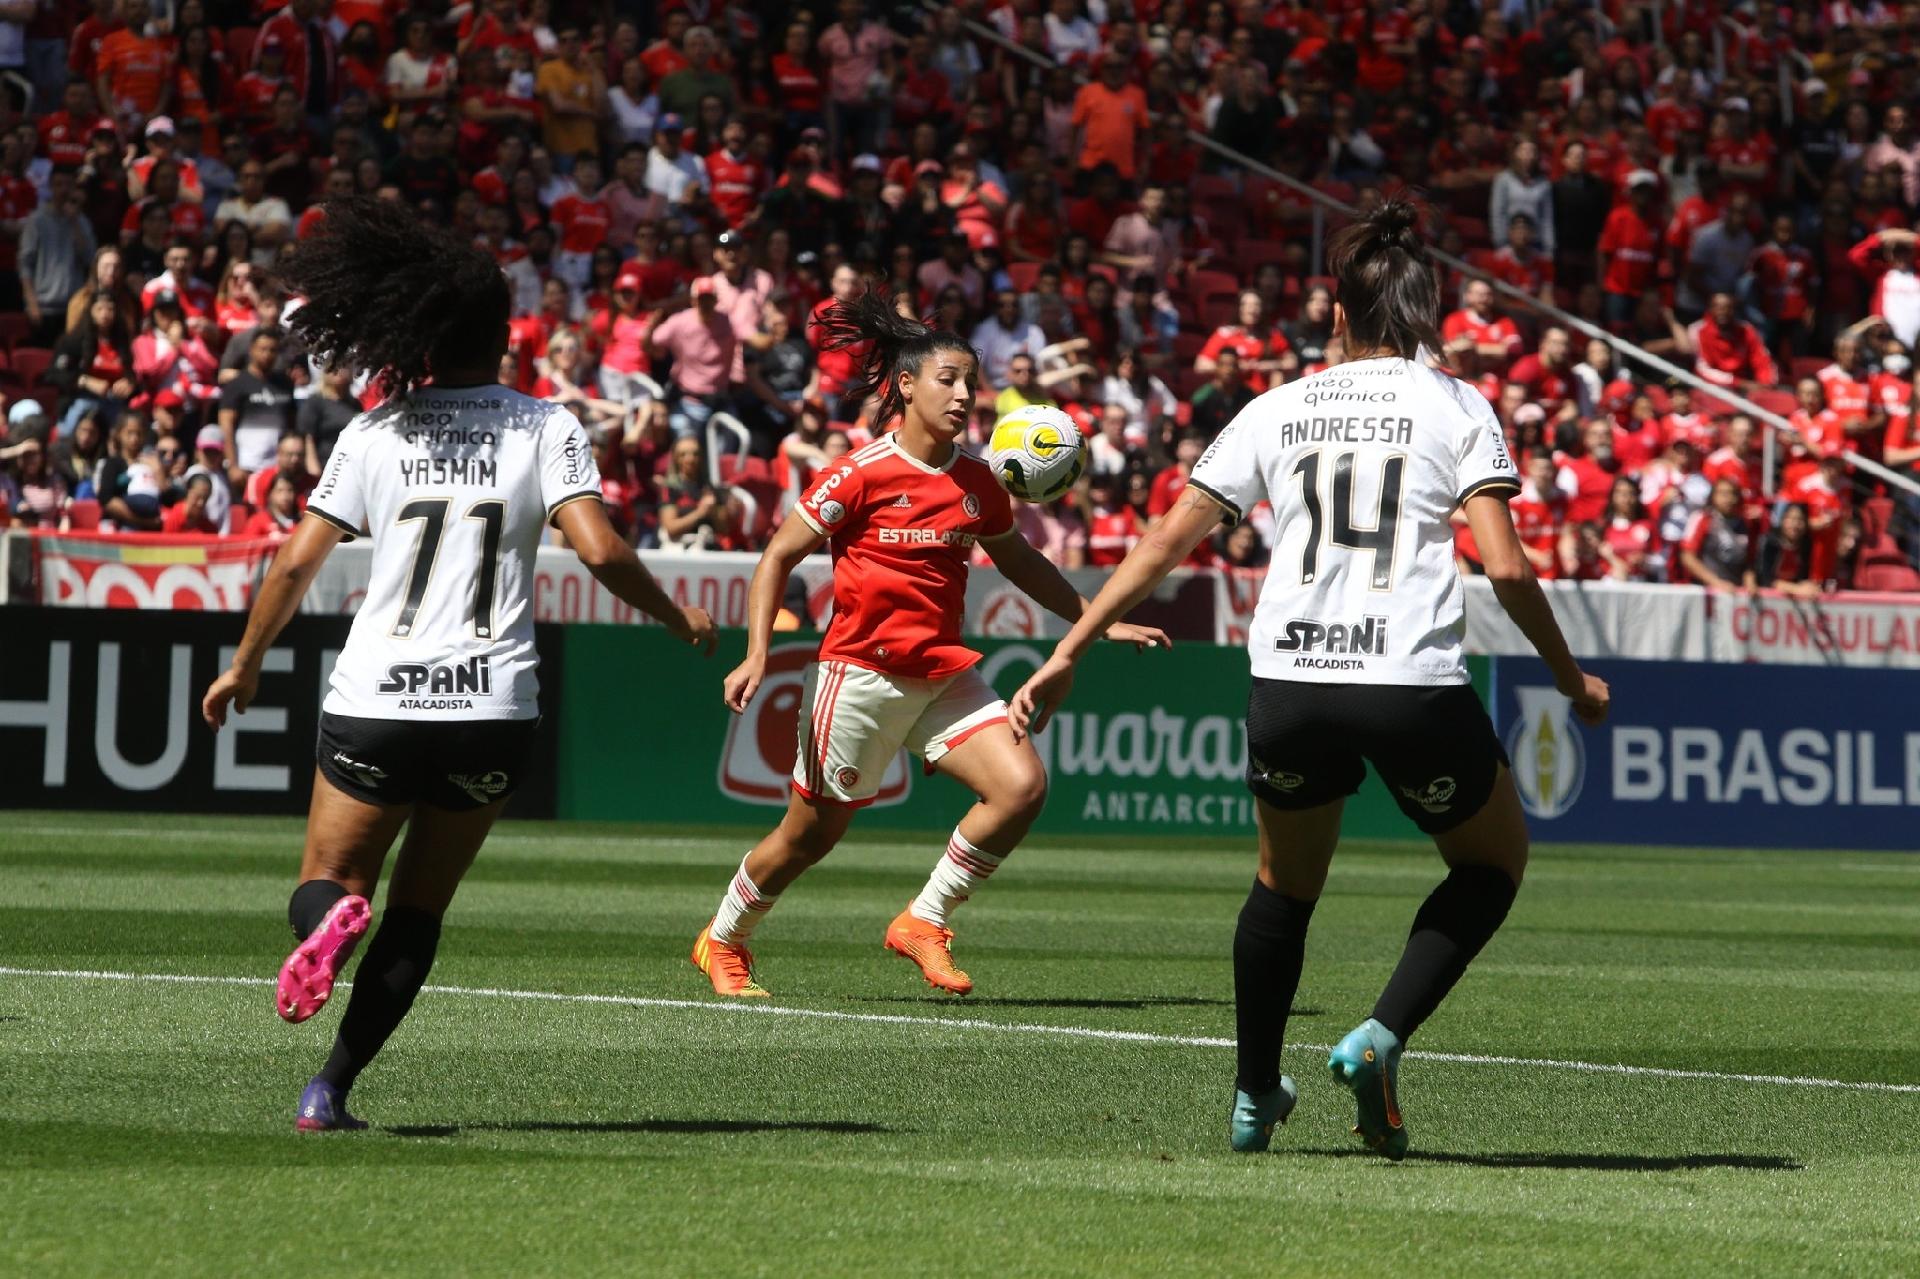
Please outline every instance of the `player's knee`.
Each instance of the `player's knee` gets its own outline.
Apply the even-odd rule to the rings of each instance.
[[[1037,816],[1043,808],[1048,794],[1048,779],[1044,768],[1035,760],[1014,772],[1003,784],[1000,794],[995,797],[998,804],[1013,814],[1030,819]]]
[[[789,822],[784,832],[789,860],[810,866],[825,857],[837,844],[842,831],[824,822]]]

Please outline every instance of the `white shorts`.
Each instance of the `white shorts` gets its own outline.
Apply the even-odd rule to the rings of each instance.
[[[975,669],[941,680],[887,675],[842,661],[816,662],[807,668],[799,717],[799,738],[793,780],[794,789],[807,799],[860,808],[874,801],[890,763],[903,747],[923,759],[929,771],[942,757],[980,729],[1007,720],[1007,707]]]

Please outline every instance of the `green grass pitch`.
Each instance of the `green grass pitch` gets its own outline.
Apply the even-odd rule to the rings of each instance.
[[[1416,1042],[1401,1085],[1415,1155],[1397,1167],[1359,1151],[1321,1049],[1367,1013],[1418,902],[1441,873],[1432,851],[1407,844],[1343,848],[1315,920],[1288,1059],[1302,1102],[1265,1157],[1226,1150],[1232,1064],[1232,1031],[1229,939],[1252,864],[1251,848],[1028,846],[960,916],[957,955],[979,984],[972,1000],[937,998],[880,939],[939,851],[937,838],[852,841],[792,890],[758,937],[761,976],[790,1015],[717,1006],[685,956],[748,840],[614,827],[507,824],[485,851],[448,920],[434,985],[403,1027],[353,1095],[374,1131],[313,1137],[292,1132],[293,1103],[329,1043],[344,997],[306,1026],[279,1023],[267,984],[289,944],[283,906],[296,869],[301,826],[290,820],[0,813],[0,1274],[1263,1275],[1920,1274],[1920,857],[1543,847],[1508,925]],[[57,970],[245,978],[193,985],[52,975]],[[1778,1077],[1760,1082],[1578,1069],[1576,1063]],[[510,992],[611,996],[607,1001],[530,999]]]

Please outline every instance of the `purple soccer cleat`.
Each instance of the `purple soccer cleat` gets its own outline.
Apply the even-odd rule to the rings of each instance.
[[[318,928],[295,948],[280,969],[275,1006],[281,1018],[291,1023],[301,1023],[319,1012],[328,1002],[335,980],[371,923],[371,909],[366,897],[348,894],[329,909]]]
[[[296,1122],[296,1130],[301,1132],[356,1131],[368,1129],[368,1123],[353,1116],[345,1108],[344,1095],[330,1083],[316,1076],[305,1088],[301,1097]]]

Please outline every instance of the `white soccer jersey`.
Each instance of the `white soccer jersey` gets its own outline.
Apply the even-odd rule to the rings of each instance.
[[[555,510],[574,500],[600,497],[600,477],[587,437],[577,419],[559,407],[492,385],[457,389],[428,388],[360,415],[343,432],[309,501],[308,512],[374,542],[370,586],[333,672],[325,712],[374,719],[532,719],[538,714],[531,590],[537,545]]]
[[[1324,683],[1441,685],[1465,683],[1463,590],[1454,558],[1451,511],[1473,493],[1520,490],[1500,424],[1482,395],[1467,384],[1412,360],[1381,358],[1342,364],[1267,392],[1253,400],[1217,437],[1192,471],[1191,484],[1220,502],[1235,520],[1263,499],[1272,503],[1276,518],[1276,541],[1249,637],[1252,671],[1258,677]]]

